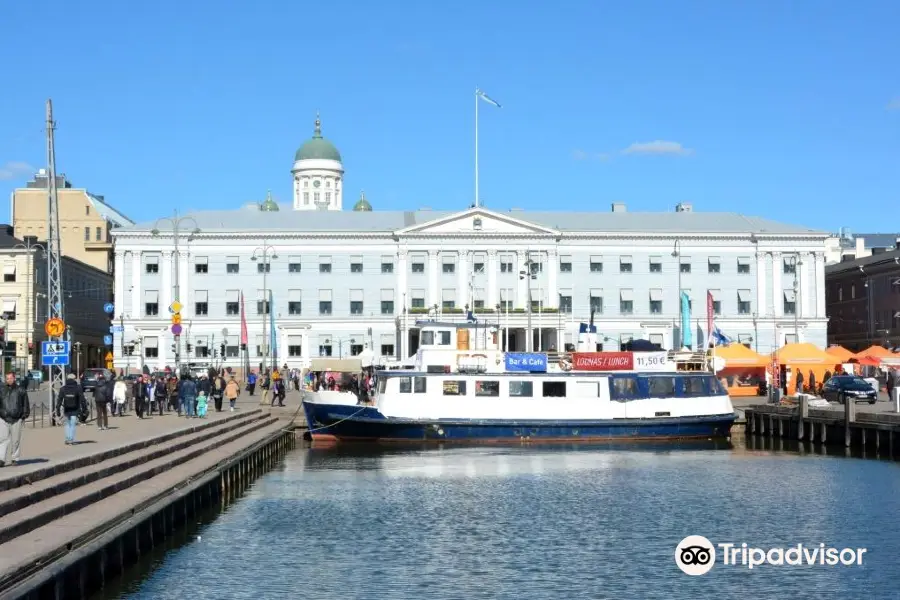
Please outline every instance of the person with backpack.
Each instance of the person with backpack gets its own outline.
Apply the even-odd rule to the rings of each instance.
[[[247,381],[247,390],[250,396],[253,396],[257,382],[257,375],[255,371],[251,371],[248,376]]]
[[[168,399],[168,389],[164,378],[160,375],[153,386],[153,392],[152,394],[158,410],[158,415],[163,416],[166,403]],[[152,406],[151,411],[152,413]]]
[[[190,375],[185,374],[181,380],[179,388],[179,396],[181,403],[183,413],[186,418],[191,418],[195,417],[195,405],[198,394],[198,389],[196,384],[192,379]]]
[[[110,387],[106,383],[104,375],[100,374],[97,378],[97,383],[94,389],[93,394],[97,416],[96,418],[98,429],[103,430],[108,430],[108,412],[109,406],[108,404],[111,399]]]
[[[69,373],[66,382],[59,391],[56,403],[56,412],[64,417],[65,421],[65,442],[67,446],[75,443],[75,435],[77,422],[80,415],[87,411],[87,403],[81,386],[78,382],[76,377],[73,373]]]
[[[147,396],[146,387],[144,382],[143,375],[139,375],[134,383],[132,387],[132,395],[134,403],[136,415],[143,420],[147,401]]]
[[[226,383],[223,377],[219,374],[215,374],[212,380],[211,389],[211,393],[214,403],[216,412],[221,412]]]

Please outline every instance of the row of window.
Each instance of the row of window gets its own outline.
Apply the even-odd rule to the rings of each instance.
[[[750,258],[740,257],[736,259],[736,274],[751,274],[751,265]],[[227,257],[224,271],[228,274],[236,274],[240,272],[240,261],[238,257]],[[208,257],[196,257],[194,265],[195,274],[209,274]],[[722,272],[721,258],[709,257],[707,264],[707,274],[718,274]],[[619,273],[633,273],[633,262],[631,256],[621,256],[619,262]],[[287,264],[287,273],[302,273],[302,263],[299,257],[289,257]],[[589,270],[593,273],[604,273],[604,263],[601,257],[590,257]],[[350,257],[350,273],[364,273],[364,264],[362,257]],[[649,273],[663,273],[662,257],[650,257],[649,262]],[[394,263],[391,257],[383,257],[380,263],[380,273],[389,274],[394,272]],[[147,274],[159,273],[159,263],[157,257],[149,257],[144,267]],[[692,264],[690,258],[682,256],[679,260],[679,272],[683,274],[692,274]],[[330,256],[318,262],[318,272],[323,274],[332,273],[333,267]],[[558,270],[562,273],[573,273],[573,264],[570,257],[561,257]],[[415,261],[410,263],[410,273],[423,275],[426,271],[425,261]],[[272,261],[258,261],[255,268],[258,273],[271,273]],[[444,262],[441,266],[442,274],[455,274],[458,265],[454,262]],[[514,263],[510,261],[500,261],[500,273],[514,273]],[[794,274],[797,266],[786,259],[783,265],[783,273]],[[530,265],[531,274],[543,272],[543,263],[532,261]],[[485,262],[473,262],[473,273],[485,273]]]
[[[365,345],[353,343],[342,343],[342,347],[336,351],[332,344],[321,344],[318,348],[318,357],[330,357],[346,348],[351,356],[361,355]],[[220,350],[203,345],[193,345],[183,358],[208,358],[212,357],[219,358]],[[159,358],[159,346],[145,344],[142,355],[146,358]],[[288,358],[302,358],[302,346],[298,344],[289,344],[287,348]],[[239,359],[240,355],[240,347],[236,345],[225,345],[225,358]],[[382,343],[380,347],[381,356],[395,356],[395,345]],[[265,347],[258,343],[255,347],[256,356],[260,357],[265,356]],[[171,355],[174,356],[175,348],[171,347]]]
[[[654,398],[679,397],[702,397],[728,394],[721,384],[713,375],[642,375],[625,374],[609,376],[606,382],[599,378],[587,380],[544,380],[503,378],[469,381],[420,376],[397,376],[400,394],[424,394],[428,392],[428,381],[439,384],[443,396],[468,396],[470,388],[474,397],[500,397],[502,387],[509,397],[565,397],[570,394],[581,397],[601,397],[603,384],[608,386],[610,399],[614,401],[625,401]],[[387,377],[379,381],[379,391],[384,393]]]

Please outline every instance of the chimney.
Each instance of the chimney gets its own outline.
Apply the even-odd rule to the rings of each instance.
[[[857,258],[862,257],[864,253],[865,249],[865,239],[861,237],[857,237],[855,240],[855,251]]]
[[[678,203],[675,208],[676,212],[692,212],[692,204],[688,203],[685,203],[681,202],[683,203]]]
[[[622,213],[626,212],[626,206],[624,203],[620,203],[616,202],[617,203],[612,203],[612,207],[611,208],[613,213]]]
[[[897,237],[895,240],[895,249],[896,249],[900,250],[900,237]]]

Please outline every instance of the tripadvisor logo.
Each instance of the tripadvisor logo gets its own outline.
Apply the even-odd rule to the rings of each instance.
[[[827,546],[823,543],[812,546],[798,544],[787,547],[757,548],[746,544],[724,543],[714,544],[704,537],[694,535],[684,538],[675,548],[675,562],[685,574],[693,576],[707,574],[717,562],[717,557],[724,566],[740,566],[751,569],[765,565],[782,566],[816,565],[821,566],[858,566],[863,564],[863,556],[868,550],[864,548],[838,548]]]

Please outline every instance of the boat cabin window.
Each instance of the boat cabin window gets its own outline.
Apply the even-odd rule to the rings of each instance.
[[[458,381],[455,380],[443,381],[443,396],[466,396],[466,381],[462,380]]]
[[[399,393],[412,393],[412,381],[411,377],[399,377]]]
[[[414,393],[426,393],[426,386],[427,378],[423,376],[414,377],[414,382],[413,389]]]
[[[610,396],[613,401],[628,401],[639,397],[640,393],[637,378],[633,376],[618,376],[609,378],[610,386]]]
[[[517,381],[511,380],[509,383],[509,396],[514,397],[533,397],[533,381]]]
[[[683,384],[683,395],[687,397],[694,397],[711,395],[707,385],[707,378],[699,376],[683,376],[682,378]]]
[[[709,384],[710,391],[712,395],[728,395],[727,391],[721,380],[714,376],[710,375],[705,377]]]
[[[377,380],[377,393],[382,394],[384,394],[385,390],[386,390],[387,378],[382,377]]]
[[[675,394],[675,377],[669,376],[652,376],[647,378],[648,382],[648,391],[650,397],[673,397]]]
[[[566,381],[544,381],[542,385],[543,397],[566,397]]]
[[[420,345],[425,346],[430,346],[434,345],[441,346],[449,346],[451,343],[451,332],[444,330],[433,331],[432,330],[421,331]]]
[[[499,396],[499,381],[494,380],[492,381],[475,381],[475,396],[486,396],[495,397]]]

